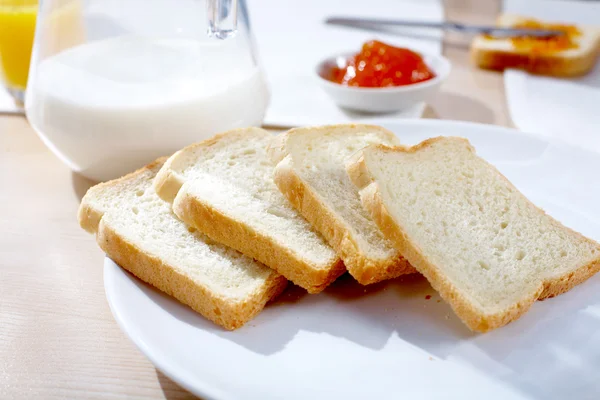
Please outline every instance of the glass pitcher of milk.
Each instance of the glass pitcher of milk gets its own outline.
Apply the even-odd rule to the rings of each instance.
[[[30,123],[50,149],[76,172],[97,181],[113,179],[142,166],[161,156],[167,156],[187,145],[207,139],[216,133],[235,128],[260,125],[267,107],[269,95],[253,42],[244,0],[46,0],[40,3],[26,99],[26,112]]]

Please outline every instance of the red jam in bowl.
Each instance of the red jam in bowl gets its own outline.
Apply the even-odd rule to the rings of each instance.
[[[374,88],[404,86],[429,80],[435,77],[435,73],[428,67],[419,54],[406,48],[394,47],[379,41],[370,41],[363,44],[361,51],[348,59],[344,68],[334,67],[329,71],[328,79],[336,83],[349,86]]]

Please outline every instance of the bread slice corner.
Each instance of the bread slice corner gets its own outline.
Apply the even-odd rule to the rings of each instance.
[[[155,182],[156,189],[161,197],[173,203],[173,210],[180,219],[199,230],[215,241],[233,248],[269,266],[311,293],[319,293],[346,270],[343,263],[317,232],[288,203],[273,182],[273,166],[266,153],[267,146],[274,137],[268,132],[259,128],[245,128],[226,132],[200,143],[188,146],[171,157],[159,173]]]
[[[507,324],[523,315],[535,301],[563,293],[589,278],[600,269],[600,245],[563,225],[532,204],[496,169],[478,156],[467,140],[460,138],[441,137],[427,140],[413,147],[399,147],[369,146],[348,167],[348,174],[359,190],[363,206],[368,210],[385,235],[419,272],[423,274],[469,328],[476,331],[485,332]]]
[[[400,143],[393,133],[379,126],[359,124],[343,124],[337,125],[296,128],[277,136],[270,146],[268,152],[275,165],[274,180],[280,190],[290,202],[323,236],[339,255],[351,275],[361,284],[369,284],[415,272],[410,265],[391,245],[361,206],[357,190],[349,180],[345,170],[345,164],[353,153],[372,143],[381,143],[392,145]]]
[[[159,159],[143,168],[119,179],[99,184],[89,189],[83,198],[78,213],[79,224],[87,231],[96,234],[98,244],[107,255],[122,267],[141,279],[173,297],[215,323],[229,330],[239,328],[262,310],[266,303],[282,292],[287,284],[287,280],[267,267],[233,250],[213,242],[199,233],[189,228],[172,213],[170,205],[159,198],[152,188],[152,181],[166,159]]]

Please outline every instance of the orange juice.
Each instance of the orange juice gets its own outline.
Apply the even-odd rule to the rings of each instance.
[[[6,86],[10,89],[18,91],[23,91],[26,87],[36,22],[37,8],[38,0],[0,0],[0,75]]]

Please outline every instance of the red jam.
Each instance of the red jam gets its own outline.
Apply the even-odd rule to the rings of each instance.
[[[361,51],[349,59],[346,66],[342,68],[334,67],[330,70],[329,80],[343,85],[363,87],[390,87],[407,85],[429,80],[435,77],[435,73],[427,66],[419,54],[406,48],[394,47],[378,41],[369,41],[364,44]]]
[[[573,25],[549,23],[545,23],[532,19],[525,19],[513,25],[514,28],[527,29],[540,29],[555,30],[563,32],[563,35],[544,37],[521,36],[512,38],[511,40],[516,49],[528,51],[534,54],[551,53],[577,48],[579,47],[576,39],[582,35],[580,29]],[[484,36],[489,39],[495,39],[494,37],[488,35]]]
[[[527,49],[533,52],[542,53],[550,53],[579,47],[575,38],[581,36],[581,32],[575,25],[553,24],[542,23],[533,19],[529,19],[515,25],[515,28],[534,29],[544,29],[562,31],[565,35],[557,36],[553,36],[544,38],[518,37],[512,39],[514,46],[521,49]]]

